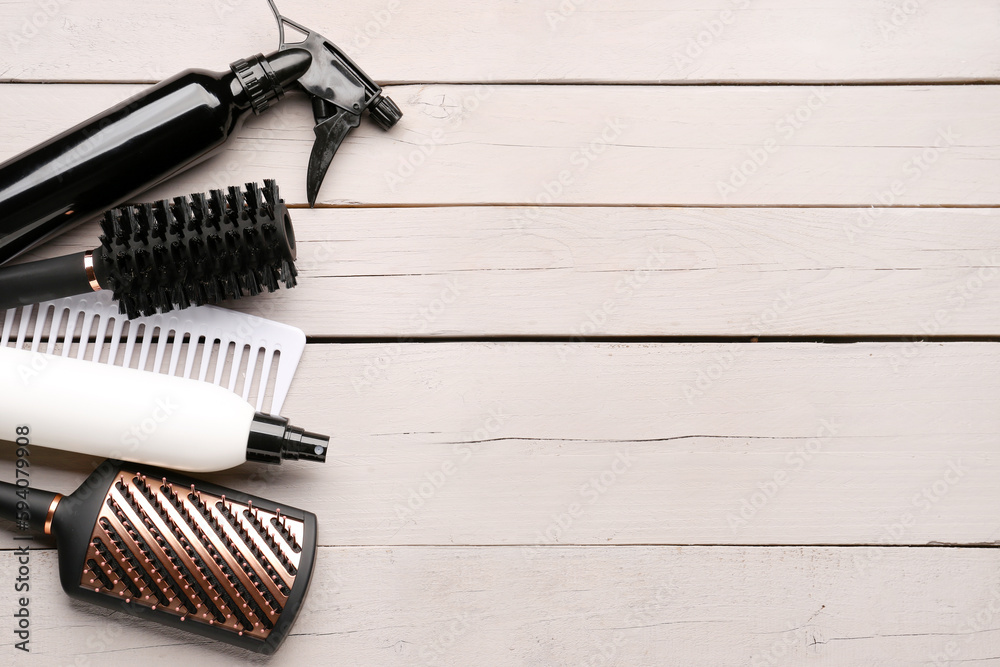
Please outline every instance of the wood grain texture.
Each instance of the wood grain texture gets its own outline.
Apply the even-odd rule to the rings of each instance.
[[[1000,665],[998,474],[1000,358],[998,343],[582,343],[579,336],[997,337],[1000,188],[1000,5],[992,0],[792,2],[788,0],[554,0],[492,3],[277,0],[284,13],[334,40],[389,90],[406,115],[388,135],[367,122],[345,142],[320,193],[321,210],[295,210],[303,283],[296,290],[238,304],[248,312],[296,324],[313,336],[284,411],[294,424],[334,436],[328,464],[249,465],[209,476],[212,481],[317,512],[323,546],[303,615],[283,650],[270,661],[71,601],[60,591],[50,543],[32,552],[32,654],[3,645],[14,665],[254,664],[413,665]],[[0,4],[0,83],[0,162],[187,67],[215,68],[276,45],[276,30],[264,0],[179,0],[169,3],[78,0],[10,0]],[[275,177],[292,205],[302,206],[313,119],[305,99],[291,98],[247,127],[223,154],[139,197],[146,200]],[[34,447],[32,486],[71,492],[98,461]],[[15,541],[7,523],[0,532],[0,614],[13,621]],[[414,337],[560,336],[567,342],[412,343]],[[31,254],[50,256],[92,245],[96,225],[89,224]],[[12,471],[14,448],[0,442],[0,469]],[[383,338],[383,343],[330,343],[325,337]]]
[[[297,326],[313,337],[385,337],[402,340],[431,336],[747,336],[1000,335],[1000,314],[995,307],[1000,295],[1000,214],[997,209],[764,209],[443,207],[371,209],[300,209],[292,211],[298,243],[300,285],[294,290],[226,305]],[[95,247],[99,233],[95,222],[49,242],[24,259],[56,256]]]
[[[284,0],[278,4],[284,14],[335,41],[377,80],[403,82],[555,81],[570,82],[869,81],[995,79],[1000,75],[1000,7],[988,0],[953,0],[947,3],[909,2],[742,0],[676,0],[667,4],[657,0],[556,0],[479,3],[474,11],[459,0],[412,4],[403,0],[361,0],[351,3]],[[100,2],[80,0],[13,0],[0,4],[0,77],[10,80],[113,80],[156,81],[188,67],[222,68],[234,59],[277,48],[277,29],[264,0],[182,0],[170,3]]]
[[[1000,425],[995,405],[1000,395],[1000,347],[992,343],[819,345],[815,344],[443,344],[309,345],[283,412],[298,426],[334,436],[328,463],[245,466],[211,476],[212,481],[319,513],[322,545],[426,545],[671,544],[980,544],[1000,541],[995,508],[1000,499],[995,441]],[[74,490],[96,460],[38,449],[33,455],[33,485],[61,492]],[[2,457],[13,458],[13,448],[3,447]]]
[[[279,653],[268,660],[68,599],[58,586],[53,551],[32,552],[32,654],[13,653],[11,665],[116,665],[152,664],[383,665],[678,665],[710,667],[755,665],[865,665],[992,664],[1000,654],[999,555],[995,549],[679,548],[547,548],[526,560],[517,548],[371,548],[321,548],[315,579],[300,618]],[[13,553],[0,552],[0,575],[10,580],[17,564]],[[13,591],[0,587],[0,608],[13,608]]]
[[[407,115],[389,134],[366,122],[343,144],[318,196],[320,205],[549,204],[824,206],[945,205],[986,206],[1000,204],[1000,86],[904,86],[818,87],[475,86],[428,85],[395,87],[389,91]],[[201,167],[189,170],[150,193],[155,198],[274,177],[290,203],[304,203],[307,158],[313,142],[313,120],[304,97],[297,97],[252,120],[226,151]],[[142,89],[136,85],[7,85],[0,120],[9,138],[0,151],[0,159],[10,157]]]

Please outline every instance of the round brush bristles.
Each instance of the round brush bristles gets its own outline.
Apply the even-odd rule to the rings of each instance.
[[[263,188],[251,182],[242,190],[235,187],[145,204],[123,206],[107,212],[102,222],[101,246],[94,251],[94,269],[101,287],[112,291],[121,311],[130,318],[197,305],[210,304],[276,290],[282,282],[288,289],[296,285],[295,242],[288,212],[273,180],[265,180]]]

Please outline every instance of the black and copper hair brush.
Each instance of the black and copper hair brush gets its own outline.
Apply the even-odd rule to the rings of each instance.
[[[55,536],[57,542],[61,585],[70,596],[264,654],[273,653],[288,634],[307,591],[316,556],[316,517],[311,513],[182,476],[169,471],[110,460],[102,464],[73,494],[66,496],[0,482],[0,514],[23,528]]]
[[[197,305],[210,304],[276,290],[281,283],[290,288],[296,284],[295,239],[288,211],[273,180],[265,180],[263,188],[251,182],[244,190],[235,187],[145,204],[122,206],[107,212],[101,222],[101,245],[93,250],[0,269],[0,310],[98,290],[110,290],[121,311],[130,318]]]

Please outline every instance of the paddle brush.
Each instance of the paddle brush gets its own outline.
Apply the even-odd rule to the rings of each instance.
[[[52,535],[57,539],[61,585],[70,596],[262,653],[272,654],[287,636],[307,590],[316,555],[316,518],[313,514],[163,470],[107,460],[70,496],[0,482],[0,515],[17,522],[18,527]]]
[[[281,282],[288,288],[296,286],[295,239],[288,211],[273,180],[265,180],[263,188],[250,182],[243,191],[236,187],[138,205],[127,205],[108,211],[101,222],[100,246],[93,250],[0,269],[0,310],[93,291],[110,290],[122,313],[131,318],[192,306],[210,304],[276,290]]]

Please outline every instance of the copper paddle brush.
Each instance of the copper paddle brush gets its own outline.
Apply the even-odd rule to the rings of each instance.
[[[316,556],[316,516],[310,513],[160,469],[107,460],[73,494],[64,497],[56,493],[0,482],[0,516],[16,521],[19,527],[53,535],[57,540],[61,585],[70,596],[262,653],[272,654],[288,634],[308,587]]]

